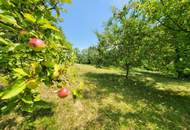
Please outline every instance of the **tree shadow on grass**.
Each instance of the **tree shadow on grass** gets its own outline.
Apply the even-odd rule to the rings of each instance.
[[[30,129],[35,130],[36,128],[34,123],[36,120],[43,119],[45,117],[52,117],[54,113],[52,109],[52,108],[54,105],[54,104],[47,102],[43,101],[39,101],[39,103],[45,106],[41,106],[43,107],[37,109],[32,112],[31,113],[18,110],[13,113],[1,114],[0,128],[1,130],[8,129]]]
[[[161,129],[190,129],[190,95],[181,95],[175,91],[169,90],[160,90],[155,87],[156,81],[141,81],[138,76],[131,76],[128,80],[123,76],[118,74],[98,73],[92,73],[90,72],[85,75],[88,80],[96,85],[96,88],[94,88],[93,93],[85,94],[86,98],[92,99],[97,99],[101,104],[101,99],[108,97],[111,94],[116,94],[123,98],[117,98],[117,96],[114,98],[119,102],[123,102],[127,104],[131,104],[138,108],[133,112],[122,112],[118,109],[112,107],[108,108],[107,106],[99,109],[99,117],[88,123],[94,123],[98,122],[101,123],[104,123],[100,125],[106,125],[112,128],[113,126],[118,127],[124,124],[129,124],[125,121],[130,120],[135,122],[133,128],[137,127],[138,128],[144,127],[148,123],[152,123],[156,124],[155,129],[157,125],[157,127]],[[165,77],[158,77],[161,75],[148,75],[155,79],[157,78],[160,79],[159,82],[167,82],[167,80],[171,82],[175,80]],[[143,101],[146,105],[146,107],[141,109],[137,101]],[[125,120],[121,124],[120,118]],[[147,72],[145,76],[149,74]]]
[[[140,74],[142,76],[148,77],[152,77],[154,79],[158,82],[166,83],[171,82],[185,82],[183,81],[188,82],[190,81],[190,77],[186,76],[185,78],[185,76],[181,78],[177,78],[177,77],[171,74],[167,74],[169,75],[161,73],[151,72],[140,70],[134,70],[134,72],[136,72]]]
[[[15,128],[17,126],[17,122],[15,120],[17,119],[13,118],[10,118],[12,119],[7,119],[0,122],[0,128],[1,130]]]

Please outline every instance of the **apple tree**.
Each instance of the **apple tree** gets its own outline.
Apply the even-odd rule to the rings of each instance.
[[[64,84],[68,83],[68,79],[66,75],[67,70],[69,66],[73,64],[74,59],[74,55],[72,47],[70,43],[66,39],[61,29],[57,27],[58,23],[62,21],[60,14],[65,10],[61,7],[66,3],[70,3],[70,0],[1,0],[0,3],[0,67],[1,75],[2,79],[8,83],[0,87],[0,109],[1,113],[5,113],[11,110],[19,110],[29,112],[31,112],[41,107],[47,107],[41,104],[38,90],[37,88],[42,85],[45,86],[49,86],[56,83],[59,88]]]
[[[159,44],[159,48],[163,48],[163,46],[161,45],[167,45],[166,49],[161,53],[157,53],[157,57],[159,57],[154,60],[155,62],[161,55],[163,56],[167,54],[167,56],[161,61],[165,61],[167,64],[162,65],[159,67],[170,66],[170,68],[174,68],[175,73],[178,78],[183,77],[185,70],[190,68],[189,57],[190,59],[190,46],[189,42],[190,26],[189,18],[190,2],[187,0],[151,0],[153,1],[145,0],[135,0],[132,4],[136,5],[136,9],[139,14],[147,19],[148,24],[153,25],[155,32],[162,34],[160,36],[160,41],[165,44]]]
[[[141,62],[142,42],[143,38],[147,35],[146,31],[148,28],[143,20],[144,19],[138,19],[135,10],[133,10],[130,6],[132,5],[127,5],[122,8],[123,9],[117,10],[113,7],[113,15],[107,23],[106,28],[105,26],[104,32],[100,33],[96,33],[99,40],[99,45],[98,43],[99,49],[99,53],[102,57],[100,60],[105,63],[110,64],[124,68],[126,71],[126,76],[127,78],[131,67],[132,68],[133,67],[139,66]]]

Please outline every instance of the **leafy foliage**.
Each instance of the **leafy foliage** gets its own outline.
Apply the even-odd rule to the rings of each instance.
[[[167,73],[171,73],[179,78],[185,76],[185,71],[190,67],[189,56],[190,48],[188,43],[189,41],[189,3],[188,1],[177,1],[173,0],[169,1],[163,0],[155,0],[151,1],[147,0],[134,0],[136,1],[131,1],[121,9],[113,8],[113,15],[107,23],[105,27],[103,32],[98,32],[96,33],[99,40],[98,46],[100,61],[103,64],[110,64],[123,67],[126,71],[127,76],[131,67],[141,66],[147,69],[162,71]]]
[[[97,48],[96,46],[92,46],[86,49],[81,50],[77,48],[76,47],[75,52],[77,56],[77,63],[88,64],[98,64],[99,57],[99,53]]]
[[[141,60],[142,51],[141,50],[143,46],[141,40],[142,42],[142,40],[146,34],[146,29],[148,28],[144,21],[140,19],[137,19],[137,15],[135,11],[126,6],[125,5],[121,11],[114,9],[113,10],[113,16],[108,22],[103,33],[97,33],[97,35],[99,39],[99,49],[103,55],[104,60],[105,59],[111,59],[109,58],[113,59],[109,61],[110,64],[110,62],[114,65],[120,66],[126,69],[127,77],[128,75],[130,66],[131,67],[137,66],[140,64]]]
[[[62,11],[62,5],[65,3],[71,3],[71,0],[29,0],[25,1],[15,0],[1,0],[0,3],[0,66],[1,70],[7,77],[10,86],[4,87],[0,90],[1,106],[1,113],[8,111],[9,110],[22,108],[20,109],[27,112],[33,112],[36,103],[39,106],[40,97],[39,99],[38,91],[36,88],[44,83],[49,86],[58,81],[60,85],[59,87],[67,81],[60,80],[66,77],[66,72],[69,66],[73,64],[74,58],[74,53],[71,45],[66,39],[61,29],[58,28],[57,25],[60,20],[59,16]],[[36,38],[44,42],[46,46],[40,47],[36,46],[32,47],[28,44],[31,38]],[[15,101],[15,107],[9,107],[10,104],[14,104]]]

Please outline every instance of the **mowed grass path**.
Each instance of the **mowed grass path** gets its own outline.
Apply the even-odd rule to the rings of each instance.
[[[150,129],[154,130],[156,129],[169,130],[185,130],[190,129],[190,81],[183,81],[170,78],[161,75],[157,73],[153,73],[144,71],[133,71],[128,79],[121,75],[119,71],[103,69],[98,69],[92,66],[86,65],[77,65],[82,79],[84,79],[85,83],[85,89],[84,93],[85,99],[85,104],[89,106],[86,108],[88,108],[90,115],[88,116],[89,120],[77,128],[93,129],[124,130]]]
[[[49,112],[45,113],[42,118],[39,113],[36,119],[33,123],[38,130],[42,129],[55,130],[190,130],[190,81],[183,81],[169,78],[159,74],[140,70],[135,70],[131,72],[129,79],[125,79],[125,76],[121,74],[121,71],[114,69],[102,69],[87,65],[80,65],[78,64],[74,66],[78,69],[79,78],[84,81],[84,88],[82,92],[83,97],[82,99],[78,99],[74,103],[71,96],[64,99],[59,99],[55,93],[53,88],[45,88],[41,89],[42,97],[45,101],[52,103],[53,109]]]

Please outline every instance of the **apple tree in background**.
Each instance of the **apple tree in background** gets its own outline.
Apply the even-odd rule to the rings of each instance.
[[[99,57],[99,53],[96,46],[93,46],[89,47],[90,48],[80,50],[79,48],[75,48],[75,52],[77,57],[77,63],[86,64],[91,64],[96,65],[98,61]]]
[[[126,70],[126,77],[128,77],[129,71],[131,67],[133,67],[138,66],[141,62],[141,58],[142,40],[146,34],[146,29],[148,28],[142,19],[137,19],[137,15],[135,11],[129,8],[129,6],[124,6],[122,10],[119,10],[113,9],[113,16],[108,22],[103,33],[97,33],[97,36],[99,40],[99,44],[98,45],[100,53],[103,57],[103,61],[106,59],[107,64],[111,64],[122,67]]]
[[[40,104],[40,99],[38,90],[36,88],[43,84],[49,86],[56,83],[58,87],[62,87],[62,85],[68,83],[68,79],[66,75],[68,67],[73,64],[74,59],[74,55],[72,47],[70,43],[66,39],[61,29],[57,28],[57,24],[63,20],[59,17],[60,13],[64,11],[62,8],[63,4],[72,2],[69,0],[1,0],[0,3],[0,63],[1,79],[6,82],[0,89],[0,109],[1,113],[9,112],[11,110],[19,110],[29,112],[31,112],[37,109],[45,106]]]
[[[164,66],[169,66],[175,69],[172,70],[177,74],[175,75],[179,78],[184,76],[186,70],[189,70],[190,66],[189,57],[190,59],[190,43],[189,45],[190,27],[189,17],[190,9],[190,2],[187,0],[151,0],[153,1],[145,0],[138,0],[133,2],[136,6],[136,10],[138,11],[140,15],[145,17],[146,18],[148,23],[152,25],[155,25],[155,31],[157,31],[157,35],[159,33],[164,37],[160,37],[160,39],[163,43],[168,45],[168,48],[162,53],[156,56],[168,54],[165,56],[164,60],[168,64]],[[155,60],[158,59],[157,57]]]
[[[127,76],[131,67],[143,67],[146,69],[157,71],[161,71],[166,73],[171,74],[179,78],[186,76],[190,71],[190,46],[189,42],[190,28],[189,16],[190,2],[187,0],[178,1],[172,0],[135,0],[130,2],[122,8],[118,10],[114,9],[113,11],[113,15],[107,23],[105,27],[103,32],[96,33],[99,40],[98,45],[99,55],[99,60],[103,65],[108,64],[118,66],[125,68]]]

